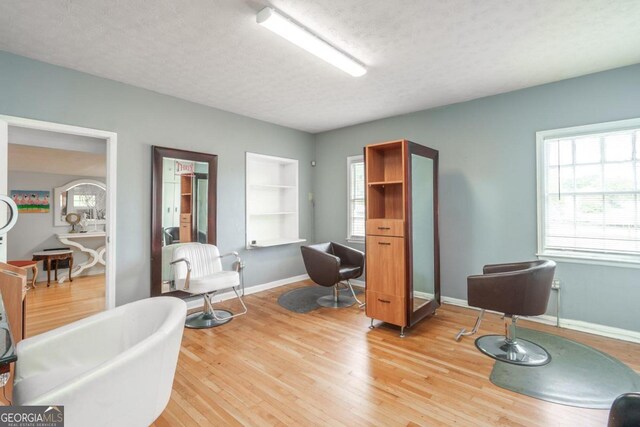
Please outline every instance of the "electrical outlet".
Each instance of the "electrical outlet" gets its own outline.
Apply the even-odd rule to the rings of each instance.
[[[552,283],[552,289],[555,290],[559,290],[560,288],[561,283],[560,279],[554,279]]]

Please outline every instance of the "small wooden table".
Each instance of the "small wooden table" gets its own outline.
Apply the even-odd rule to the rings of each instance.
[[[54,251],[45,251],[37,252],[33,253],[33,261],[38,261],[42,260],[44,265],[47,269],[47,287],[50,287],[50,282],[51,260],[69,260],[69,271],[72,271],[73,267],[73,251],[69,250],[56,250]],[[55,270],[55,280],[58,281],[58,264],[56,261]],[[72,282],[71,273],[69,277],[70,282]]]

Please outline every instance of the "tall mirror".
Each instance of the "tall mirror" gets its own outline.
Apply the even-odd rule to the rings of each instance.
[[[216,244],[216,199],[217,155],[201,153],[153,146],[152,188],[151,273],[151,296],[171,294],[175,296],[186,297],[188,294],[176,288],[171,263],[175,249],[181,245],[194,242]]]
[[[410,144],[410,186],[411,198],[410,221],[410,236],[412,243],[412,258],[410,263],[412,290],[410,298],[412,302],[411,313],[411,318],[421,318],[424,314],[431,313],[440,305],[439,272],[437,222],[437,152],[426,147],[416,144]]]
[[[413,264],[413,312],[421,307],[433,300],[435,288],[434,281],[434,251],[433,242],[434,238],[433,219],[433,159],[419,156],[411,153],[412,181],[421,185],[412,185],[412,216],[422,220],[413,222],[412,227],[413,251],[412,250]]]

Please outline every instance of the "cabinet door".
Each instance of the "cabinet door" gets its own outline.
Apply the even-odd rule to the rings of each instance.
[[[367,236],[366,243],[367,264],[366,269],[367,274],[366,281],[367,290],[389,295],[400,296],[405,296],[405,238],[397,237]]]
[[[180,191],[180,187],[179,183],[174,183],[173,186],[174,190],[173,215],[173,225],[171,225],[175,227],[179,226],[180,221],[179,220],[180,208],[181,196]]]
[[[180,226],[180,242],[183,243],[191,242],[192,240],[192,227],[190,222],[185,222],[187,223],[181,223]]]
[[[164,182],[163,185],[162,215],[162,227],[165,228],[174,226],[174,209],[175,201],[174,197],[175,191],[175,184]]]

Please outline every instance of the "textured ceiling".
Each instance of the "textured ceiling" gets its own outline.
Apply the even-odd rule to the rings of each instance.
[[[317,132],[380,118],[477,98],[640,62],[640,0],[404,0],[400,1],[378,0],[273,0],[271,4],[368,66],[368,74],[359,78],[352,78],[256,24],[254,14],[268,3],[257,0],[188,0],[3,0],[0,4],[0,49],[297,129]]]

